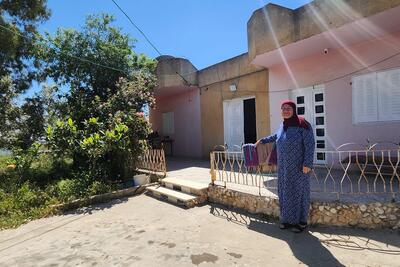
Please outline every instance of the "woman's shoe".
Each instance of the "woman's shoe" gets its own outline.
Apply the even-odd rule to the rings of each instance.
[[[286,229],[290,228],[292,226],[290,224],[286,223],[281,223],[279,226],[279,228],[283,230]]]
[[[300,225],[298,226],[304,230],[307,226],[307,223],[305,222],[301,222],[297,225]]]
[[[291,229],[292,232],[295,233],[300,233],[305,229],[303,228],[298,224],[296,225],[294,225]]]

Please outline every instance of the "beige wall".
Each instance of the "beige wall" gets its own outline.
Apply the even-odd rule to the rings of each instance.
[[[210,152],[215,146],[224,144],[223,109],[223,101],[239,97],[248,96],[255,96],[256,106],[257,139],[268,134],[270,130],[269,119],[269,108],[268,85],[268,70],[262,70],[254,73],[245,75],[238,78],[220,82],[202,88],[200,97],[201,111],[202,146],[203,157],[208,157]],[[237,92],[230,92],[229,87],[234,81],[237,85]]]
[[[250,64],[247,52],[238,56],[216,64],[201,70],[196,73],[196,80],[200,89],[200,105],[201,131],[202,157],[209,157],[209,154],[215,146],[224,144],[223,101],[246,96],[255,96],[256,106],[256,115],[257,137],[259,138],[269,134],[270,128],[269,120],[268,69]],[[159,105],[163,108],[177,106],[176,99],[182,92],[182,79],[173,76],[174,71],[179,70],[181,73],[193,71],[193,68],[185,60],[173,58],[169,56],[159,59],[158,72],[158,80],[160,88],[156,91],[156,95],[165,98],[165,93],[175,90],[175,94],[164,101],[158,101],[157,105]],[[188,112],[181,111],[181,115],[190,120],[195,120]],[[237,87],[237,92],[230,92],[229,86],[234,83]],[[157,120],[154,111],[151,115],[152,122]],[[184,119],[176,117],[176,122],[177,126]],[[182,128],[192,127],[193,121]],[[166,85],[170,86],[174,85],[176,87],[166,87]],[[196,105],[196,103],[190,103],[190,105]],[[169,77],[168,81],[165,77]],[[155,123],[154,127],[157,128]]]

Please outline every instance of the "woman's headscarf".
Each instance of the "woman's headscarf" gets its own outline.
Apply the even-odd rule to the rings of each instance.
[[[293,109],[293,113],[292,117],[285,119],[284,119],[283,123],[284,131],[286,131],[288,127],[298,127],[306,129],[308,129],[310,128],[310,124],[309,122],[304,119],[306,118],[297,115],[297,110],[296,105],[293,101],[289,100],[285,100],[287,101],[283,101],[281,105],[281,109],[283,106],[284,105],[288,105],[292,107]]]

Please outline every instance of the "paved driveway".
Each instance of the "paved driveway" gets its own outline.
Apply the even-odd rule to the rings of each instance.
[[[115,201],[61,216],[52,217],[31,222],[17,229],[0,232],[0,266],[197,266],[296,266],[303,264],[314,266],[338,266],[342,264],[348,266],[399,266],[400,258],[400,236],[397,232],[383,231],[371,231],[330,228],[311,228],[309,233],[296,234],[278,229],[276,224],[256,217],[223,208],[217,205],[206,205],[187,210],[145,195],[140,195],[127,199]]]

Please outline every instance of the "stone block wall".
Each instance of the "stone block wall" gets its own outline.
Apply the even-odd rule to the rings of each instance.
[[[335,226],[355,226],[365,228],[385,228],[400,229],[400,207],[399,203],[379,203],[379,202],[364,204],[358,203],[346,204],[338,202],[313,202],[310,207],[309,224],[313,225],[317,224]],[[211,202],[221,204],[229,207],[241,209],[254,214],[264,214],[278,218],[279,216],[279,200],[276,198],[254,195],[228,189],[221,186],[210,186],[208,190],[208,200]]]

